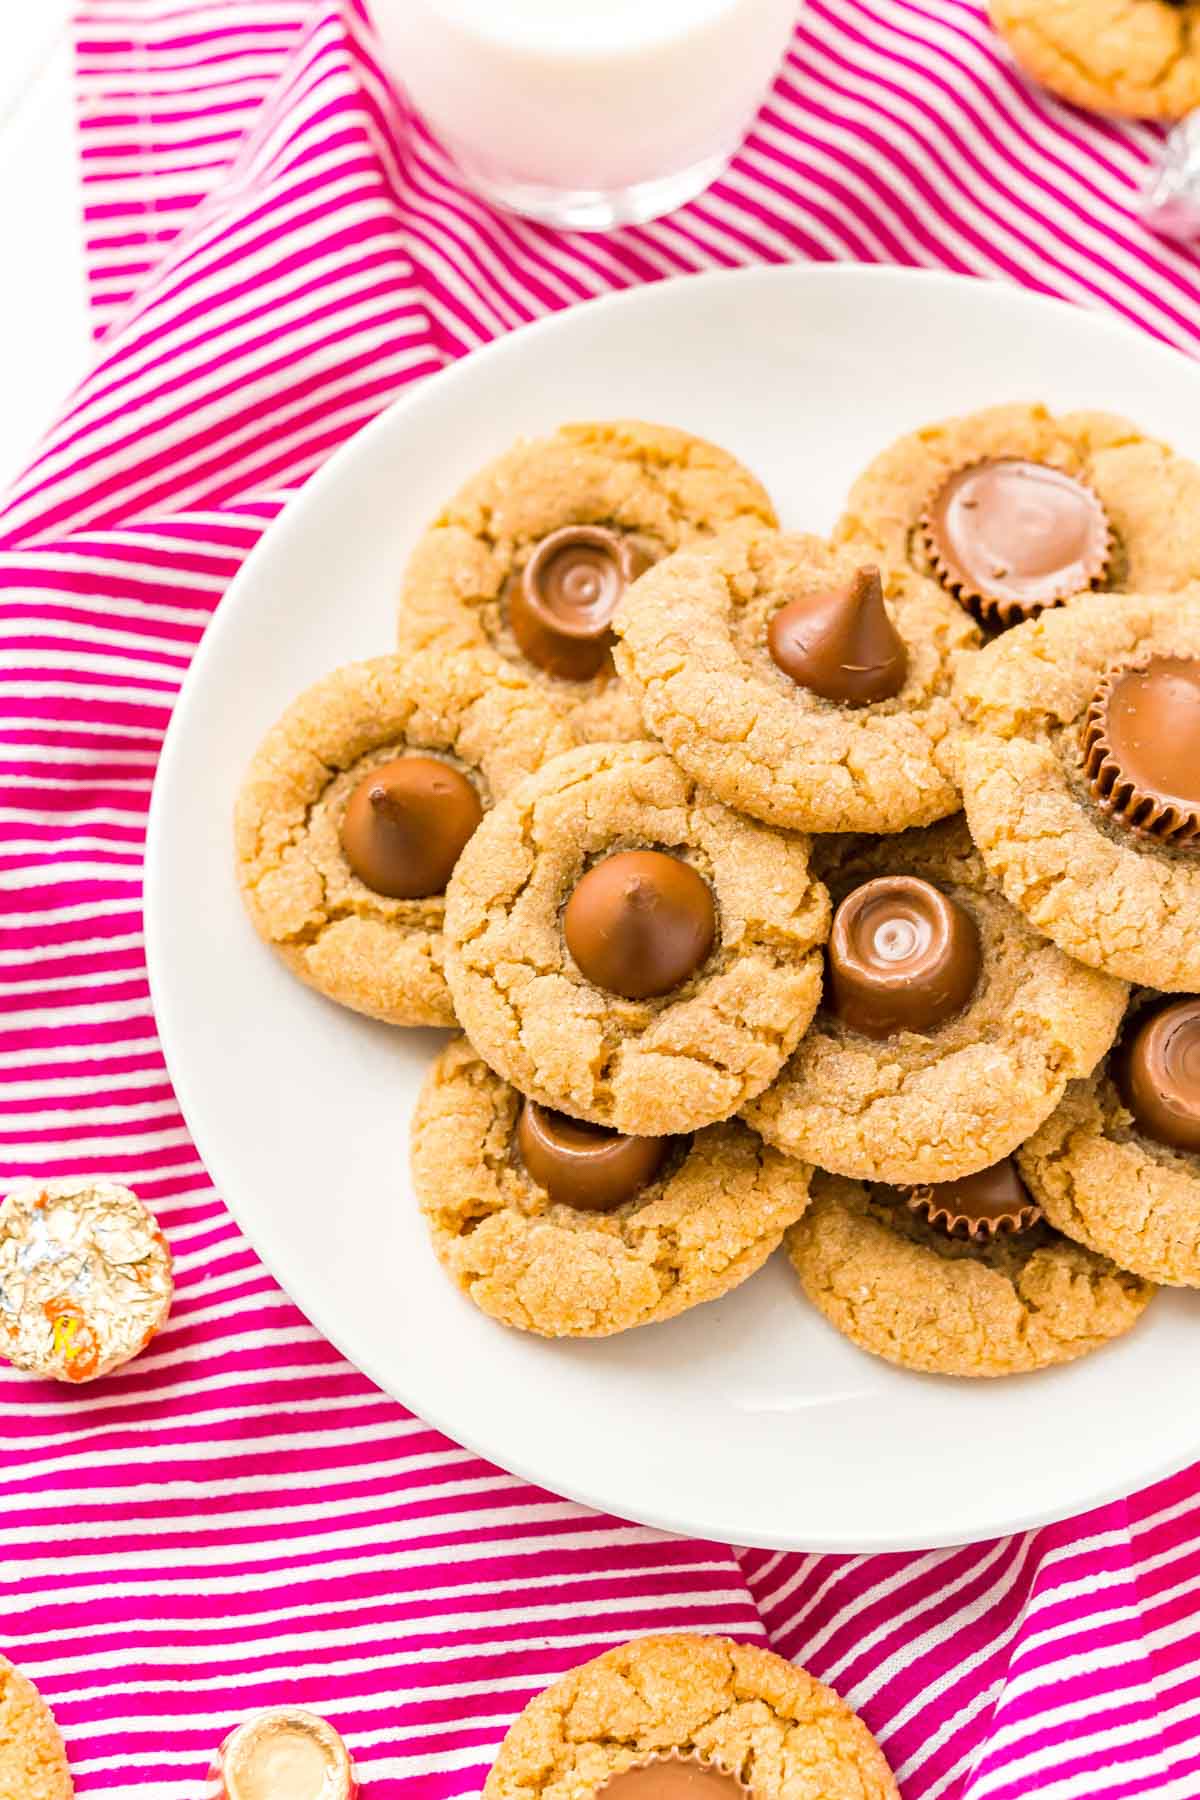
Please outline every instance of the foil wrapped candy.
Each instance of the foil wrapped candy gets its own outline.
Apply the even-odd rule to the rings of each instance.
[[[1194,111],[1172,128],[1165,139],[1158,163],[1141,194],[1141,215],[1150,228],[1163,235],[1187,241],[1200,237],[1200,111]]]

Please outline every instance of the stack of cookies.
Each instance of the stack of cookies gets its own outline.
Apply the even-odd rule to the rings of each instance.
[[[412,1122],[413,1181],[440,1261],[472,1302],[507,1325],[551,1336],[600,1336],[669,1317],[742,1283],[785,1241],[804,1296],[855,1343],[910,1368],[962,1375],[1002,1375],[1077,1358],[1130,1329],[1160,1283],[1200,1285],[1200,726],[1200,470],[1113,416],[1006,406],[918,431],[883,452],[856,481],[832,540],[781,531],[768,494],[731,455],[681,432],[637,423],[580,424],[512,450],[468,482],[418,544],[404,579],[398,652],[339,670],[296,700],[264,740],[240,793],[236,829],[240,881],[252,921],[294,972],[329,998],[396,1026],[460,1026],[431,1068]]]

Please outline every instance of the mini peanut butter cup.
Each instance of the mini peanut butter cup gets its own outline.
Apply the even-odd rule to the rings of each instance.
[[[775,664],[797,684],[837,704],[859,708],[894,697],[904,686],[908,667],[908,652],[885,607],[879,569],[865,564],[845,586],[801,594],[780,608],[771,618],[768,629],[768,649]]]
[[[632,1199],[655,1179],[676,1139],[625,1136],[614,1130],[575,1119],[525,1099],[517,1122],[516,1143],[523,1164],[531,1179],[548,1194],[551,1200],[582,1211],[609,1212]]]
[[[757,1800],[752,1790],[736,1775],[697,1754],[674,1750],[656,1753],[607,1778],[594,1792],[590,1800]]]
[[[601,672],[608,660],[612,642],[611,622],[625,589],[647,569],[654,558],[640,540],[599,525],[570,525],[549,534],[535,546],[519,577],[510,584],[508,599],[510,623],[520,649],[533,664],[562,679],[585,682]]]
[[[1007,1158],[973,1175],[948,1182],[901,1189],[910,1212],[952,1237],[986,1243],[1002,1233],[1015,1235],[1031,1229],[1044,1215],[1022,1182],[1011,1158]]]
[[[1112,1078],[1139,1131],[1164,1146],[1200,1155],[1200,997],[1167,998],[1137,1012],[1127,1027],[1109,1064]]]
[[[1003,630],[1104,581],[1114,546],[1110,524],[1101,501],[1090,488],[1061,469],[1025,458],[986,458],[955,470],[932,495],[920,518],[925,551],[940,583],[988,630]]]
[[[1165,845],[1188,850],[1200,849],[1200,659],[1154,655],[1138,663],[1112,668],[1101,678],[1085,717],[1081,737],[1082,766],[1097,805],[1127,829]]]

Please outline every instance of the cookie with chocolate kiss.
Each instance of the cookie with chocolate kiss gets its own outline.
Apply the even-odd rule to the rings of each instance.
[[[980,641],[978,631],[953,600],[903,568],[833,550],[814,536],[743,530],[661,561],[627,592],[614,618],[617,668],[640,708],[645,728],[666,745],[684,768],[730,806],[776,826],[800,830],[893,832],[933,821],[957,810],[958,795],[943,751],[959,720],[950,696],[956,662]]]
[[[575,741],[568,724],[535,683],[524,680],[490,652],[479,650],[377,658],[340,668],[301,694],[267,733],[247,772],[236,805],[235,840],[239,885],[252,924],[293,973],[331,1000],[394,1025],[451,1025],[455,1018],[443,971],[442,921],[450,872],[487,811],[516,781]]]
[[[1166,992],[1200,992],[1200,782],[1200,587],[1172,595],[1106,594],[1045,614],[994,641],[961,669],[955,690],[965,724],[953,748],[969,829],[991,874],[1031,924],[1079,961],[1138,985]]]
[[[1200,468],[1117,415],[1088,411],[1056,415],[1039,405],[1003,405],[923,426],[884,449],[854,482],[833,539],[840,546],[908,568],[952,597],[992,632],[1002,631],[1050,609],[1106,591],[1168,594],[1200,578]]]
[[[931,1218],[905,1192],[815,1172],[809,1209],[787,1236],[788,1255],[806,1297],[832,1326],[864,1350],[907,1369],[958,1377],[994,1377],[1031,1372],[1088,1355],[1132,1329],[1156,1291],[1152,1284],[1070,1239],[1030,1213],[1021,1229],[978,1231],[953,1230],[937,1206]],[[1017,1195],[1021,1185],[1005,1170],[999,1179]],[[978,1177],[974,1200],[967,1198],[978,1214]],[[958,1210],[962,1192],[951,1203]]]
[[[417,1196],[440,1264],[477,1307],[508,1326],[552,1337],[602,1337],[673,1316],[731,1290],[759,1269],[807,1204],[809,1171],[802,1163],[767,1148],[748,1127],[731,1120],[682,1137],[631,1137],[539,1107],[494,1073],[464,1038],[444,1049],[426,1076],[411,1125],[412,1170]]]
[[[681,431],[640,421],[623,420],[565,425],[548,438],[518,443],[468,479],[419,540],[404,575],[398,621],[398,646],[407,653],[431,644],[491,648],[569,717],[575,736],[586,741],[629,740],[643,736],[637,708],[613,668],[611,622],[624,594],[649,566],[680,548],[739,526],[775,525],[772,503],[757,479],[725,450]]]
[[[831,840],[817,845],[816,862],[835,902],[821,1006],[812,1025],[771,1087],[743,1110],[768,1141],[821,1167],[863,1180],[896,1184],[955,1182],[1007,1156],[1054,1111],[1070,1078],[1089,1073],[1114,1041],[1127,994],[1124,984],[1079,966],[1026,924],[991,880],[961,820],[871,843]]]
[[[639,1637],[575,1668],[532,1700],[509,1728],[483,1790],[482,1800],[533,1800],[533,1795],[570,1795],[572,1800],[745,1800],[773,1800],[784,1795],[824,1800],[899,1800],[897,1787],[882,1753],[866,1727],[835,1693],[802,1669],[767,1650],[697,1633]]]
[[[720,804],[657,744],[585,746],[548,763],[493,808],[464,850],[446,892],[447,971],[458,1019],[490,1066],[543,1107],[635,1137],[694,1131],[729,1116],[771,1081],[807,1026],[817,1005],[829,911],[824,887],[810,875],[807,839],[772,830]]]
[[[1117,1047],[1091,1080],[1072,1083],[1057,1111],[1020,1151],[1022,1175],[1049,1219],[1058,1229],[1148,1279],[1169,1286],[1200,1287],[1200,996],[1136,996]]]

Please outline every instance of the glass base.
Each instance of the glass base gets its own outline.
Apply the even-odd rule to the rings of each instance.
[[[680,172],[614,191],[558,188],[498,179],[485,174],[459,153],[455,159],[468,182],[493,205],[553,227],[584,232],[601,232],[621,226],[646,222],[669,213],[697,197],[723,173],[736,149],[736,145]]]

